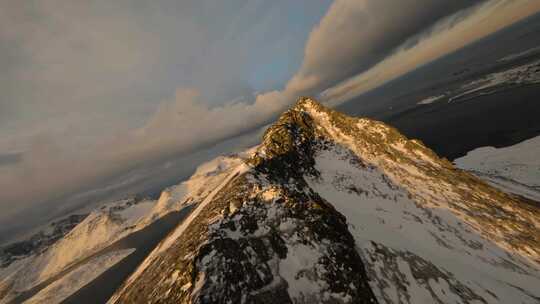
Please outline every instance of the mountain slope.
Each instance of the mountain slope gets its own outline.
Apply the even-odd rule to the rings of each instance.
[[[418,141],[407,139],[394,129],[380,122],[349,117],[326,108],[308,98],[303,98],[265,133],[261,144],[245,164],[241,164],[196,207],[193,212],[147,259],[111,299],[111,303],[443,303],[537,303],[540,299],[540,214],[538,209],[517,197],[505,194],[437,156]]]
[[[127,199],[109,203],[92,212],[87,216],[71,230],[52,244],[42,250],[15,261],[9,265],[0,269],[0,303],[8,303],[17,295],[55,278],[63,272],[76,266],[119,239],[140,229],[136,224],[150,212],[155,202],[148,200],[142,200]]]
[[[467,155],[454,161],[457,166],[474,174],[489,182],[494,187],[529,198],[536,201],[540,201],[540,156],[540,136],[538,136],[515,145],[503,148],[485,147],[476,149],[467,153]]]
[[[63,235],[54,235],[56,240],[46,242],[37,250],[33,250],[24,255],[1,254],[0,260],[5,261],[0,267],[0,303],[18,302],[20,294],[33,293],[34,287],[42,291],[28,301],[32,303],[39,302],[58,303],[94,279],[128,254],[117,254],[131,252],[136,249],[123,250],[115,249],[111,252],[108,248],[123,239],[136,234],[172,212],[187,208],[203,199],[227,176],[231,169],[243,162],[244,154],[219,157],[198,167],[191,178],[179,184],[163,190],[158,200],[148,200],[126,199],[108,203],[93,211],[88,215],[78,217],[79,223],[73,223],[72,216],[68,217],[70,226],[61,221],[61,228],[68,227],[72,230],[62,229]],[[26,244],[30,241],[23,241],[10,246],[15,248]],[[47,235],[39,232],[38,236]],[[56,232],[58,224],[54,223]]]

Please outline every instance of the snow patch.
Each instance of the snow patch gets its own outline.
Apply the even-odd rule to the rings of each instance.
[[[93,258],[86,263],[78,267],[62,277],[62,278],[52,283],[28,300],[23,303],[30,304],[47,303],[52,304],[60,303],[75,292],[96,278],[108,269],[135,251],[135,249],[127,249],[115,251]]]
[[[466,156],[456,159],[454,162],[459,168],[470,171],[482,178],[494,186],[502,190],[518,194],[536,201],[540,201],[540,136],[539,136],[509,147],[502,148],[484,147],[468,152]]]
[[[341,213],[346,216],[353,236],[368,268],[376,274],[372,276],[380,283],[371,285],[381,303],[433,303],[460,298],[455,286],[463,286],[473,295],[481,296],[492,303],[535,303],[540,295],[540,269],[525,258],[515,252],[504,248],[478,234],[475,229],[471,229],[471,223],[456,215],[448,209],[430,205],[421,205],[409,198],[409,194],[403,188],[393,185],[377,167],[367,168],[352,166],[346,155],[346,149],[338,146],[333,149],[320,151],[315,159],[316,163],[315,167],[321,176],[317,178],[306,177],[311,188],[328,201]],[[387,251],[386,256],[374,254],[371,243],[376,242]],[[397,281],[392,277],[385,278],[389,273],[398,273],[402,277]],[[453,280],[454,288],[447,287],[444,279]],[[497,296],[497,298],[486,296],[486,290]],[[431,280],[431,284],[426,280],[419,279],[423,275]],[[388,260],[391,256],[395,262],[394,267]],[[421,192],[430,193],[431,189],[426,189]],[[426,267],[427,263],[432,263],[433,267]],[[419,184],[417,188],[428,186]]]
[[[425,105],[434,103],[436,101],[445,97],[444,93],[443,95],[440,95],[428,97],[422,100],[417,103],[419,105]]]

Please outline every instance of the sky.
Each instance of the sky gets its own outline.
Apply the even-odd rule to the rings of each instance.
[[[338,104],[402,75],[416,68],[539,11],[540,0],[329,0],[320,1],[258,0],[158,0],[154,1],[126,0],[109,1],[35,0],[20,1],[0,0],[0,166],[0,233],[27,219],[44,218],[58,211],[68,196],[79,197],[86,193],[104,192],[117,184],[133,184],[159,176],[161,165],[187,172],[210,153],[228,152],[233,146],[226,141],[236,136],[258,131],[302,95],[314,95],[329,104]]]

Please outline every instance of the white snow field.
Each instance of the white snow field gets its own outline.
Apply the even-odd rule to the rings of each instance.
[[[23,303],[28,304],[39,304],[43,303],[54,304],[60,303],[75,292],[96,278],[109,268],[113,266],[120,261],[135,251],[135,249],[125,249],[104,254],[96,257],[81,265],[64,276],[60,279],[54,282],[45,288],[28,300]]]
[[[484,147],[476,149],[467,153],[467,155],[454,161],[457,166],[473,173],[484,179],[492,185],[502,190],[520,195],[536,201],[540,203],[540,136],[539,136],[509,147],[500,148],[488,147]]]

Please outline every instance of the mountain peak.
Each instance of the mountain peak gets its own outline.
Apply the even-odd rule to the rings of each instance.
[[[310,141],[314,139],[315,133],[315,128],[312,117],[305,111],[306,107],[316,102],[309,98],[300,98],[295,105],[281,115],[276,122],[269,127],[264,133],[261,144],[251,160],[251,164],[258,165],[264,160],[268,160],[274,158],[289,156],[298,156],[304,152],[307,145]]]
[[[294,106],[293,105],[293,109],[303,109],[306,107],[322,107],[322,104],[315,100],[314,98],[306,96],[303,96],[298,98]]]
[[[294,105],[280,116],[276,122],[267,129],[263,136],[261,145],[252,160],[252,164],[257,164],[262,160],[293,153],[307,154],[310,142],[317,140],[337,141],[362,142],[362,158],[381,158],[418,160],[418,155],[422,156],[423,160],[442,167],[453,168],[452,164],[445,159],[439,157],[432,151],[417,140],[409,140],[395,129],[382,122],[366,118],[351,117],[326,107],[310,97],[300,97]]]
[[[110,301],[114,303],[366,303],[445,303],[450,301],[468,303],[535,303],[538,299],[540,248],[540,211],[517,197],[500,192],[468,173],[458,169],[416,140],[410,140],[388,125],[371,119],[351,117],[325,107],[309,97],[302,97],[265,132],[261,144],[245,163],[232,169],[197,202],[191,214],[146,260]]]

